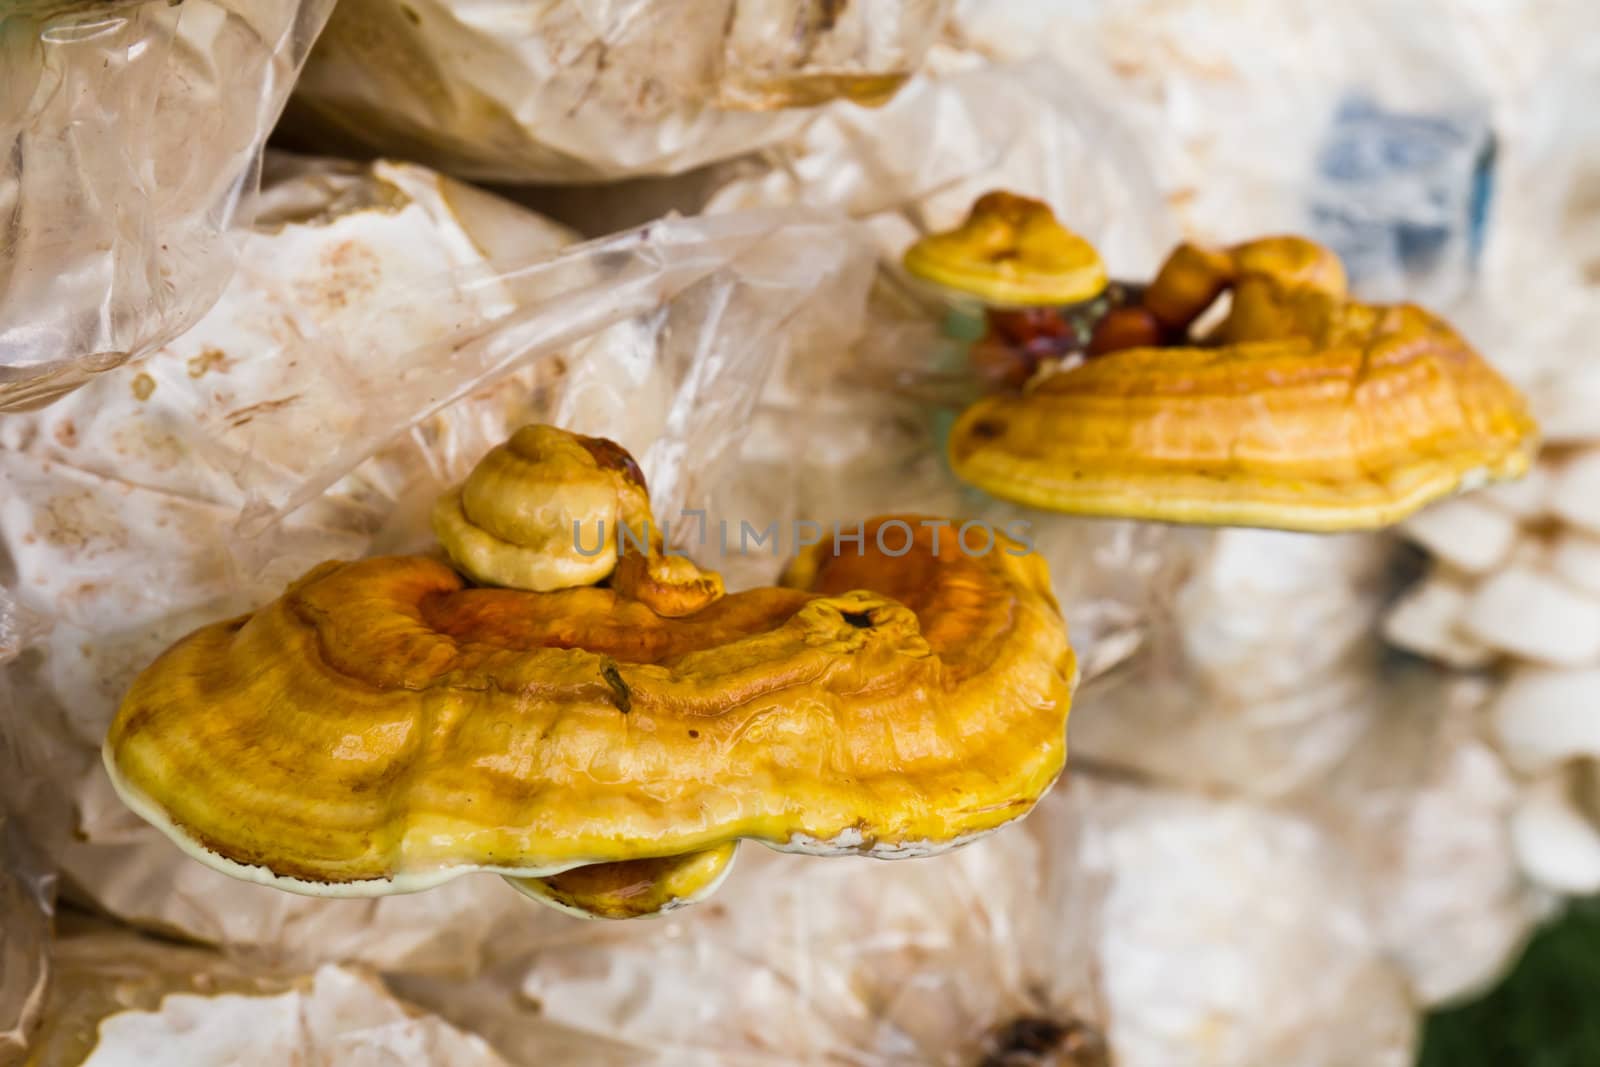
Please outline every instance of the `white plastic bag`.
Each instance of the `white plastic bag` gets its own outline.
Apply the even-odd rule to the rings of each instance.
[[[837,98],[879,103],[909,77],[939,29],[951,0],[879,0],[851,5],[800,0],[705,0],[688,5],[667,0],[343,0],[336,9],[297,89],[292,124],[319,146],[330,142],[412,158],[466,177],[507,182],[566,182],[673,173],[744,153],[798,129],[809,118],[804,108]]]
[[[96,904],[124,918],[294,962],[357,958],[395,969],[466,967],[486,941],[565,919],[529,905],[494,879],[465,879],[430,894],[369,901],[315,901],[228,879],[192,862],[116,802],[99,764],[98,747],[124,687],[166,645],[197,624],[263,603],[317,561],[430,546],[427,514],[433,498],[521,422],[544,420],[615,437],[638,453],[663,513],[691,505],[706,493],[798,318],[858,316],[870,254],[850,224],[795,211],[663,222],[557,254],[572,235],[508,204],[414,166],[378,163],[369,169],[288,160],[262,197],[262,219],[227,293],[195,328],[140,363],[112,371],[44,411],[0,420],[0,533],[10,597],[44,624],[4,668],[10,687],[0,724],[29,772],[0,782],[51,857]]]
[[[242,199],[255,188],[260,151],[333,0],[190,0],[182,5],[158,0],[19,0],[0,15],[0,413],[37,406],[175,337],[204,314],[228,281],[235,252],[226,233]]]

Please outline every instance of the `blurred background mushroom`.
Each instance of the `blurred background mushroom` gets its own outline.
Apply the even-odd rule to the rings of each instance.
[[[1446,323],[1414,304],[1368,305],[1349,298],[1343,266],[1332,252],[1302,237],[1261,238],[1222,250],[1181,244],[1129,309],[1148,311],[1154,333],[1101,344],[1111,310],[1095,329],[1087,362],[1047,362],[1021,395],[985,396],[963,412],[950,432],[949,458],[957,476],[995,495],[1044,508],[1079,514],[1326,532],[1385,527],[1462,488],[1519,477],[1526,472],[1538,440],[1525,400]],[[1196,337],[1192,329],[1224,292],[1232,297],[1220,324]]]

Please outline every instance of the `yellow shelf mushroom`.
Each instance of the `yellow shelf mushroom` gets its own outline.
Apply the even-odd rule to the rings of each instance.
[[[946,445],[952,469],[960,479],[1004,499],[1057,511],[1086,515],[1327,532],[1387,526],[1458,490],[1524,474],[1537,447],[1537,428],[1523,399],[1444,321],[1413,304],[1371,305],[1350,298],[1342,265],[1332,252],[1304,238],[1272,237],[1218,250],[1186,244],[1175,250],[1148,287],[1107,303],[1087,343],[1031,369],[1024,387],[1013,394],[986,396],[961,413]],[[946,264],[938,277],[985,298],[998,291],[983,278],[993,258],[984,245],[966,274]],[[1232,301],[1218,328],[1202,339],[1189,337],[1196,323],[1225,292]],[[955,250],[976,243],[955,239],[973,226],[918,244]],[[1075,271],[1065,269],[1061,292],[1078,295]],[[1049,285],[1036,280],[1032,292],[1049,293]]]
[[[974,295],[990,304],[1025,307],[1069,305],[1092,299],[1106,288],[1107,272],[1097,250],[1080,236],[1060,224],[1046,203],[998,190],[977,199],[965,221],[956,229],[923,237],[906,252],[903,262],[907,271],[918,278]]]
[[[540,581],[544,590],[476,585],[436,558],[396,557],[320,565],[259,611],[197,630],[157,659],[131,686],[105,740],[104,763],[123,801],[203,863],[238,877],[312,895],[365,896],[420,890],[473,870],[500,873],[529,895],[587,915],[646,915],[698,899],[716,887],[744,837],[787,851],[902,857],[940,852],[1025,815],[1062,770],[1075,662],[1042,560],[1000,535],[980,554],[967,551],[952,527],[906,515],[863,523],[862,541],[813,545],[791,563],[784,586],[724,594],[719,577],[661,549],[659,537],[617,526],[649,515],[642,477],[627,454],[610,442],[534,426],[492,453],[434,516],[447,555],[482,583]]]

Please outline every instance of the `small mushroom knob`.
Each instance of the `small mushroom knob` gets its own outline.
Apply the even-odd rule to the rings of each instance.
[[[541,425],[520,428],[506,443],[488,452],[460,487],[439,498],[433,513],[433,526],[443,548],[457,568],[482,584],[542,592],[595,584],[608,580],[617,591],[670,617],[691,613],[723,595],[721,576],[701,570],[686,558],[667,555],[653,517],[644,477],[633,457],[617,443]]]

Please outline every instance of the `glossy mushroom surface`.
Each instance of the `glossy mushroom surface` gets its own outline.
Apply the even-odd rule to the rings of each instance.
[[[907,856],[939,852],[1024,815],[1061,771],[1075,663],[1042,560],[1000,535],[982,555],[964,550],[953,526],[904,515],[864,523],[861,541],[812,546],[790,565],[787,585],[722,595],[675,616],[632,594],[706,580],[699,568],[633,587],[619,564],[609,583],[540,591],[474,586],[447,564],[418,556],[324,563],[252,614],[202,628],[176,644],[135,680],[106,738],[105,764],[123,800],[204,863],[239,877],[314,895],[370,895],[419,890],[475,869],[546,883],[521,887],[593,914],[703,896],[727,865],[715,852],[744,837],[787,851]],[[578,867],[670,859],[658,869],[616,870],[551,880]],[[551,493],[552,466],[526,482],[531,493]],[[563,461],[581,482],[595,470],[569,451]],[[646,551],[639,573],[657,572]]]
[[[1090,243],[1061,224],[1045,203],[998,190],[977,199],[965,221],[957,228],[923,237],[906,252],[903,262],[910,275],[974,296],[990,304],[1017,307],[1052,307],[1089,301],[1105,289],[1108,277],[1100,255]]]
[[[544,878],[507,877],[505,881],[522,894],[578,917],[613,919],[654,917],[700,901],[718,889],[731,870],[739,843],[733,840],[709,849],[683,855],[582,866]]]
[[[1372,305],[1350,299],[1338,257],[1306,239],[1283,237],[1254,241],[1221,251],[1181,245],[1142,296],[1140,306],[1098,332],[1097,355],[1077,367],[1038,375],[1021,395],[986,397],[961,414],[947,448],[957,477],[1003,498],[1066,513],[1330,532],[1387,526],[1453,491],[1524,474],[1536,448],[1536,427],[1522,398],[1446,322],[1415,305]],[[1187,332],[1225,291],[1233,302],[1211,335],[1167,348],[1144,343],[1161,331]]]

